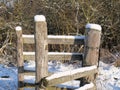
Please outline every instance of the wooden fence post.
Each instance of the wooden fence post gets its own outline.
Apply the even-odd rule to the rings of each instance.
[[[47,76],[48,74],[48,49],[47,34],[47,25],[46,21],[45,16],[41,15],[37,15],[34,17],[35,23],[35,55],[36,69],[36,79],[35,83],[37,84],[41,82],[41,79]]]
[[[21,88],[19,88],[23,86],[24,77],[23,74],[23,70],[24,72],[23,67],[23,46],[22,33],[22,28],[19,26],[18,26],[14,29],[16,29],[17,39],[17,56],[18,70],[18,90],[24,90]]]
[[[82,62],[83,67],[88,66],[94,65],[98,66],[98,60],[99,54],[99,50],[101,35],[101,29],[102,29],[100,25],[96,24],[87,24],[86,27],[86,33],[85,44],[84,57],[83,64]],[[83,78],[82,81],[81,85],[84,85],[86,83],[90,83],[91,81],[95,82],[94,81],[96,77],[96,76],[92,74],[91,76]]]

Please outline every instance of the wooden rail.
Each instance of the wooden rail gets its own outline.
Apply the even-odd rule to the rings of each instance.
[[[46,87],[48,86],[52,86],[55,85],[69,81],[83,77],[88,76],[92,74],[97,73],[97,66],[89,66],[91,67],[86,67],[73,70],[62,72],[56,73],[44,79],[43,82]]]
[[[97,73],[98,69],[97,71],[97,66],[88,66],[90,67],[85,67],[72,70],[61,72],[56,73],[52,74],[45,78],[43,78],[41,83],[43,83],[41,84],[45,86],[44,87],[52,86],[62,83],[76,79],[81,77],[85,77],[95,73]],[[25,86],[34,86],[35,85],[35,81],[33,80],[31,83],[27,81],[29,81],[29,79],[25,81]],[[86,90],[92,90],[92,89],[95,90],[93,89],[94,87],[93,85],[92,87],[90,86],[89,89]],[[81,86],[81,89],[85,87],[84,85],[82,88]],[[31,77],[34,79],[34,76]],[[40,83],[39,86],[41,86]],[[89,86],[89,85],[85,85],[88,86]]]
[[[62,52],[64,53],[60,52],[62,53],[58,52],[48,52],[48,60],[83,60],[83,54],[79,53],[68,53]],[[24,60],[35,60],[35,52],[23,52],[23,56]]]
[[[85,36],[70,36],[56,35],[57,36],[53,35],[49,35],[47,36],[48,40],[48,44],[82,44],[83,45],[84,44],[84,40]],[[23,39],[23,43],[32,44],[36,43],[34,41],[34,35],[22,35]]]

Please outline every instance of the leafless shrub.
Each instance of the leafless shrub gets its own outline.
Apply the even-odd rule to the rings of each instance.
[[[74,0],[17,0],[19,1],[14,4],[14,8],[10,8],[10,9],[3,4],[0,4],[0,43],[1,41],[0,46],[1,51],[3,54],[3,48],[4,46],[4,51],[5,49],[8,44],[7,43],[11,43],[11,47],[14,47],[15,49],[16,42],[14,26],[21,25],[23,28],[23,33],[27,33],[32,34],[34,33],[34,23],[33,19],[34,15],[39,14],[43,14],[45,15],[47,19],[48,29],[48,34],[55,34],[57,35],[64,34],[68,35],[72,33],[72,34],[79,35],[84,34],[85,28],[86,23],[96,23],[101,25],[102,27],[102,47],[110,50],[113,51],[113,47],[119,46],[117,45],[120,44],[120,29],[119,31],[120,25],[120,9],[119,11],[120,5],[120,0]],[[6,46],[5,44],[6,40],[8,36],[10,36],[9,37],[6,44],[7,44]]]

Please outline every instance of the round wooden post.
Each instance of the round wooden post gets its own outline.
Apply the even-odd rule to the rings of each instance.
[[[46,21],[45,16],[41,15],[37,15],[34,17],[35,23],[35,55],[36,69],[36,81],[35,81],[37,84],[40,83],[41,79],[47,76],[48,74],[48,49],[47,34],[47,25]]]
[[[23,61],[24,63],[23,58],[23,46],[22,33],[22,28],[19,26],[18,26],[14,29],[16,30],[17,38],[17,57],[18,71],[18,86],[19,90],[24,90],[19,88],[23,86],[24,77],[23,74],[24,69],[23,68]]]
[[[100,43],[101,35],[101,29],[102,29],[100,25],[96,24],[87,24],[86,27],[86,34],[85,43],[84,58],[83,63],[82,61],[83,67],[87,66],[91,66],[94,65],[98,66],[98,62],[99,52]],[[95,80],[95,75],[91,74],[91,75],[92,76],[86,77],[82,80],[82,84],[80,85],[85,85],[83,84],[88,83]]]
[[[85,44],[84,57],[83,66],[87,66],[96,65],[98,66],[98,62],[99,50],[101,35],[101,26],[97,24],[87,24],[86,27],[86,33]]]

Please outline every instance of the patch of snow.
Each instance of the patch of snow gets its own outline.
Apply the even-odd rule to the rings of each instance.
[[[96,24],[88,24],[87,23],[86,28],[93,29],[100,31],[102,30],[102,27],[100,25]]]
[[[0,65],[0,90],[17,90],[18,85],[17,87],[18,80],[17,77],[17,68],[15,67],[9,67],[2,65]]]
[[[105,64],[101,62],[100,61],[99,70],[98,76],[96,81],[97,89],[98,90],[120,90],[120,67],[115,67],[111,65]],[[0,65],[0,90],[17,90],[17,82],[18,84],[17,73],[18,75],[17,68],[15,67],[8,67],[4,65]],[[72,70],[76,68],[72,65],[64,65],[59,62],[48,62],[49,67],[49,71],[54,72],[61,72],[66,71],[67,73],[67,70]],[[56,86],[61,87],[70,87],[70,86],[72,87],[79,88],[80,81],[79,83],[79,81],[77,82],[72,81],[64,83]],[[26,82],[34,83],[35,81],[35,77],[33,76],[26,76],[24,77]],[[35,70],[35,63],[33,62],[29,62],[31,63],[27,63],[26,62],[25,67],[31,68]],[[27,90],[32,90],[30,89],[24,89]]]
[[[23,34],[22,37],[25,38],[34,38],[34,35],[27,35]]]
[[[50,39],[54,39],[58,38],[62,39],[60,38],[69,39],[84,39],[86,37],[84,36],[69,36],[59,35],[55,36],[57,35],[48,35],[49,40]],[[27,35],[23,34],[22,37],[25,38],[34,38],[34,35]]]
[[[23,52],[23,55],[35,55],[35,52]]]
[[[71,64],[67,65],[69,64],[62,64],[61,62],[57,61],[51,61],[49,62],[48,63],[48,71],[52,73],[61,72],[75,69],[77,67],[73,67],[75,66]]]
[[[114,67],[113,65],[109,65],[105,64],[102,62],[100,62],[99,73],[98,77],[97,78],[96,85],[97,83],[97,90],[101,90],[102,87],[102,90],[120,90],[120,67]]]
[[[71,80],[73,81],[69,81],[61,84],[56,85],[57,87],[61,88],[65,87],[63,88],[75,88],[73,89],[78,88],[79,88],[80,82],[81,81],[75,80]],[[24,80],[25,78],[24,82],[34,84],[35,82],[35,76],[24,76]]]
[[[55,38],[53,39],[57,38],[61,38],[70,39],[84,39],[86,37],[84,36],[69,36],[57,35],[58,36],[52,35],[48,35],[48,38]]]
[[[34,21],[37,22],[42,21],[46,21],[46,19],[44,15],[35,15],[34,17]]]
[[[69,88],[74,89],[79,88],[80,82],[81,81],[75,80],[71,80],[73,81],[69,81],[61,84],[56,85],[57,87],[62,88]]]
[[[67,64],[62,64],[61,62],[55,61],[49,61],[48,64],[48,71],[52,73],[59,72],[61,72],[75,69],[79,67],[81,66],[78,66],[70,64],[69,65]],[[25,63],[24,64],[24,70],[28,70],[35,71],[35,62],[34,61],[30,61]]]
[[[60,52],[48,52],[48,55],[81,55],[81,53],[72,53]],[[23,55],[35,55],[35,52],[23,52]]]
[[[24,90],[35,90],[35,88],[24,88]]]
[[[26,75],[28,76],[24,75],[24,81],[25,83],[29,83],[34,84],[35,82],[35,76],[30,76]]]
[[[35,71],[35,62],[33,61],[29,61],[29,63],[24,63],[24,70],[28,70]]]
[[[74,90],[86,90],[94,87],[94,84],[92,83],[88,84],[87,84],[77,89]]]
[[[48,55],[82,55],[79,53],[72,53],[60,52],[48,52]]]
[[[18,26],[14,29],[18,31],[22,30],[22,27],[21,26]]]

